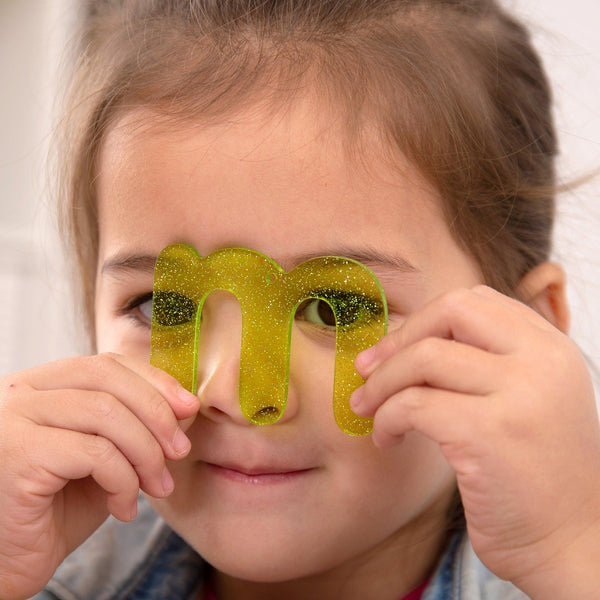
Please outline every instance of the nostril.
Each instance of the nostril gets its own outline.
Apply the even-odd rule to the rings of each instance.
[[[268,406],[262,408],[253,414],[252,421],[257,424],[267,424],[275,422],[280,416],[280,412],[278,408],[273,406]]]
[[[206,408],[205,406],[205,411],[211,416],[215,418],[218,418],[223,416],[227,416],[227,412],[217,407],[213,406],[207,406]]]

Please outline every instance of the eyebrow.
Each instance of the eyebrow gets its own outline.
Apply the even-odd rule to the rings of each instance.
[[[375,248],[366,246],[359,248],[354,248],[350,246],[338,246],[321,252],[309,253],[301,255],[296,255],[287,260],[283,260],[279,265],[291,265],[289,270],[307,260],[324,256],[335,256],[352,259],[369,267],[382,267],[405,273],[419,273],[418,269],[402,256],[387,254]]]
[[[153,273],[157,257],[156,255],[144,254],[119,254],[108,259],[103,265],[101,271],[102,275],[109,275],[114,277],[118,277],[132,272]]]
[[[328,250],[297,255],[276,261],[285,271],[289,271],[298,265],[308,260],[324,256],[337,256],[351,259],[370,267],[382,267],[390,269],[396,272],[409,273],[419,273],[419,270],[404,258],[398,255],[389,255],[371,247],[354,248],[340,246]],[[116,277],[134,272],[153,274],[157,256],[150,254],[133,254],[119,254],[109,259],[102,265],[101,274]]]

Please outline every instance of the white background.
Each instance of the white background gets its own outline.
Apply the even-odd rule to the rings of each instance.
[[[78,352],[85,346],[75,338],[79,319],[73,309],[48,206],[44,169],[51,126],[51,111],[56,83],[55,71],[73,16],[74,0],[0,0],[0,376],[5,373]],[[522,15],[533,31],[535,41],[553,81],[556,100],[556,118],[562,151],[559,166],[560,179],[568,181],[600,168],[600,0],[505,0],[505,4]],[[569,293],[573,314],[572,335],[591,359],[600,366],[600,206],[598,199],[599,178],[560,198],[559,223],[556,234],[555,258],[565,265],[569,275]]]

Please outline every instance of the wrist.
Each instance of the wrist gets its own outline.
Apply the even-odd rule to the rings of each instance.
[[[600,518],[583,530],[570,543],[565,543],[555,555],[540,566],[534,571],[512,582],[533,600],[571,600],[575,597],[579,600],[597,600],[600,587]]]

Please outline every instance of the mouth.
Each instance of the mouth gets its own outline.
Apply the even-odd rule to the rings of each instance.
[[[229,480],[250,485],[265,485],[289,482],[300,478],[314,471],[314,468],[293,468],[282,466],[264,466],[248,467],[236,465],[224,464],[219,464],[207,462],[205,464],[210,473]]]

